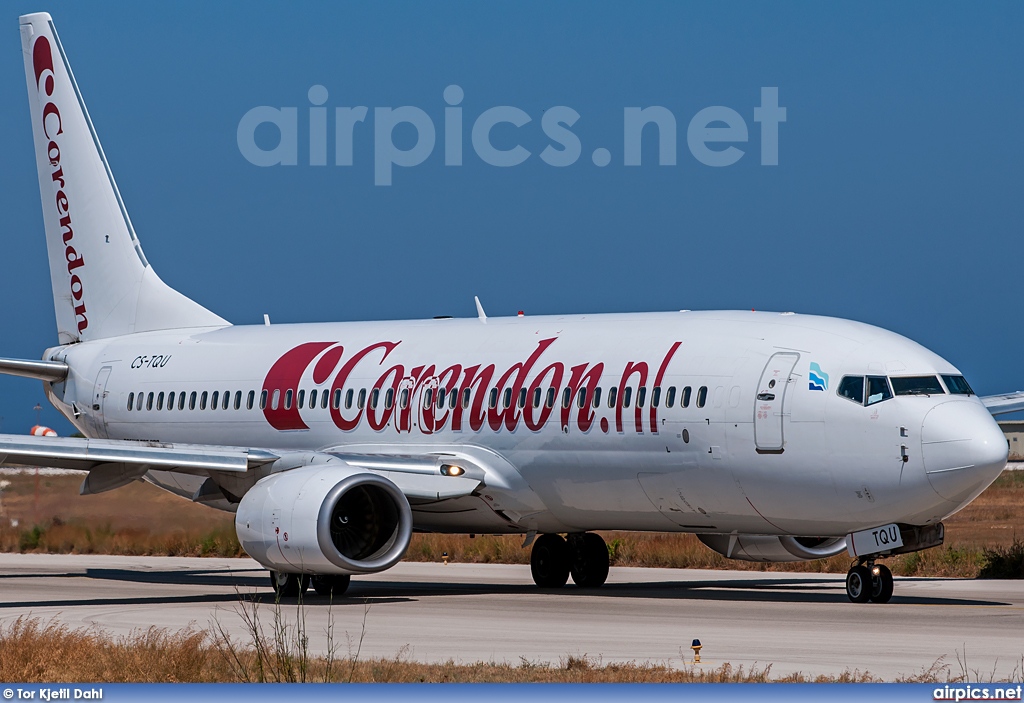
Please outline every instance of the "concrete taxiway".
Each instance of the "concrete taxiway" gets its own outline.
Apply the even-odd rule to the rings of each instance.
[[[895,597],[886,605],[848,603],[840,575],[613,568],[607,586],[587,592],[570,585],[558,591],[538,591],[526,566],[403,563],[385,573],[354,579],[347,595],[331,605],[311,592],[304,605],[306,628],[314,648],[324,652],[329,613],[344,657],[363,635],[360,657],[402,657],[423,661],[554,662],[583,653],[603,662],[635,660],[681,666],[693,660],[689,646],[694,637],[703,641],[702,667],[771,665],[774,676],[799,671],[813,675],[859,669],[887,679],[918,673],[939,661],[959,675],[958,655],[980,678],[1020,676],[1024,644],[1024,581],[897,578]],[[143,557],[2,554],[0,558],[0,624],[27,615],[123,634],[153,625],[176,629],[192,624],[204,629],[215,619],[241,640],[248,637],[237,610],[240,598],[262,597],[265,623],[271,621],[272,596],[266,572],[251,560]],[[294,601],[283,605],[284,615],[294,622],[297,609]]]

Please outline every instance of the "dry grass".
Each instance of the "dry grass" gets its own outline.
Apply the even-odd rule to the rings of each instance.
[[[37,499],[33,473],[0,476],[11,482],[0,498],[0,551],[193,556],[242,556],[233,528],[233,516],[185,501],[147,484],[138,483],[107,493],[91,496],[78,496],[79,476],[40,476]],[[985,565],[1004,554],[1009,567],[1000,573],[1010,573],[1021,548],[1014,549],[1018,526],[1024,531],[1024,471],[1006,471],[996,482],[967,508],[946,521],[946,543],[942,547],[896,557],[887,561],[897,575],[973,577],[983,574]],[[605,532],[614,565],[627,566],[845,573],[851,561],[844,555],[818,561],[775,564],[761,564],[728,560],[703,546],[692,534]],[[406,560],[412,561],[440,561],[445,551],[453,562],[490,563],[529,563],[530,550],[521,548],[522,536],[418,535],[414,535]]]
[[[95,629],[72,629],[60,624],[27,618],[0,628],[0,682],[42,683],[205,682],[285,681],[378,682],[576,682],[671,683],[692,682],[865,682],[878,680],[865,672],[847,671],[837,676],[812,677],[797,673],[773,678],[770,665],[748,669],[727,664],[707,668],[682,662],[658,664],[628,662],[606,664],[585,655],[564,657],[557,665],[521,660],[517,663],[454,663],[425,664],[405,660],[401,652],[393,658],[360,660],[356,652],[335,660],[309,656],[302,648],[302,631],[271,632],[262,655],[254,646],[234,642],[235,658],[227,652],[225,638],[214,631],[188,629],[176,632],[152,628],[115,639]],[[940,680],[937,673],[927,680]],[[301,669],[296,663],[305,656]]]

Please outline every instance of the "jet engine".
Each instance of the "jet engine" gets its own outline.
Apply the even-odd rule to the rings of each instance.
[[[407,550],[412,530],[412,515],[407,498],[393,482],[377,474],[345,464],[331,462],[282,471],[263,478],[244,494],[238,506],[235,521],[236,531],[242,547],[254,559],[270,570],[287,573],[332,574],[363,574],[379,572],[394,566]]]
[[[739,560],[761,562],[781,562],[802,561],[825,558],[838,554],[846,550],[846,537],[830,538],[735,534],[702,534],[697,536],[706,546],[728,558]]]

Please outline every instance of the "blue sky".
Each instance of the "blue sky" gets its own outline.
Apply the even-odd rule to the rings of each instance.
[[[33,10],[51,12],[150,262],[167,282],[235,323],[317,321],[474,315],[472,295],[479,295],[490,315],[723,308],[787,310],[857,319],[900,332],[952,360],[982,394],[1024,388],[1024,327],[1019,310],[1024,176],[1023,5],[1016,3],[821,4],[593,3],[172,4],[29,2],[6,2],[0,45],[0,214],[4,267],[0,282],[0,355],[36,359],[56,338],[16,16]],[[395,169],[392,186],[374,186],[374,108],[410,105],[422,109],[437,127],[437,144],[422,165]],[[298,108],[298,165],[257,167],[241,156],[236,134],[242,115],[258,105]],[[370,115],[354,131],[353,166],[334,166],[333,120],[327,166],[309,166],[308,90],[316,84],[328,89],[327,108],[368,106]],[[739,162],[721,169],[703,165],[687,148],[687,126],[700,109],[723,105],[741,115],[750,133]],[[669,109],[677,120],[676,165],[659,167],[656,138],[645,131],[641,166],[623,166],[623,109],[655,105]],[[497,125],[491,135],[496,148],[523,145],[532,155],[519,166],[500,168],[485,163],[471,150],[470,129],[479,114],[499,105],[516,106],[532,118],[525,126]],[[583,155],[569,167],[551,167],[538,156],[550,141],[541,127],[542,114],[553,106],[573,107]],[[39,382],[0,377],[0,432],[27,432],[43,395]],[[775,87],[788,118],[779,127],[779,166],[760,165],[760,132],[753,118],[762,87]],[[444,89],[452,83],[463,88],[464,165],[444,165]],[[410,148],[416,133],[406,124],[392,135],[399,148]],[[272,147],[277,134],[266,124],[254,136],[262,148]],[[47,405],[43,420],[65,434],[71,428]],[[590,158],[596,148],[608,148],[612,163],[601,169]]]

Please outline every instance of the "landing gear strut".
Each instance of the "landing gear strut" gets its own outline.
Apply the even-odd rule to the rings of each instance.
[[[305,593],[310,583],[310,579],[308,575],[304,574],[294,574],[274,571],[270,571],[270,576],[271,584],[277,598],[296,597]]]
[[[865,603],[870,601],[877,603],[887,603],[892,598],[894,587],[894,581],[892,573],[885,565],[875,564],[873,560],[868,559],[851,568],[846,576],[846,589],[848,597],[853,603]]]
[[[536,584],[543,588],[558,588],[564,586],[571,575],[576,585],[585,588],[592,588],[602,586],[607,579],[609,568],[609,558],[606,544],[600,536],[592,533],[575,533],[569,535],[569,541],[556,534],[545,534],[538,538],[533,548],[531,556],[531,571]]]

